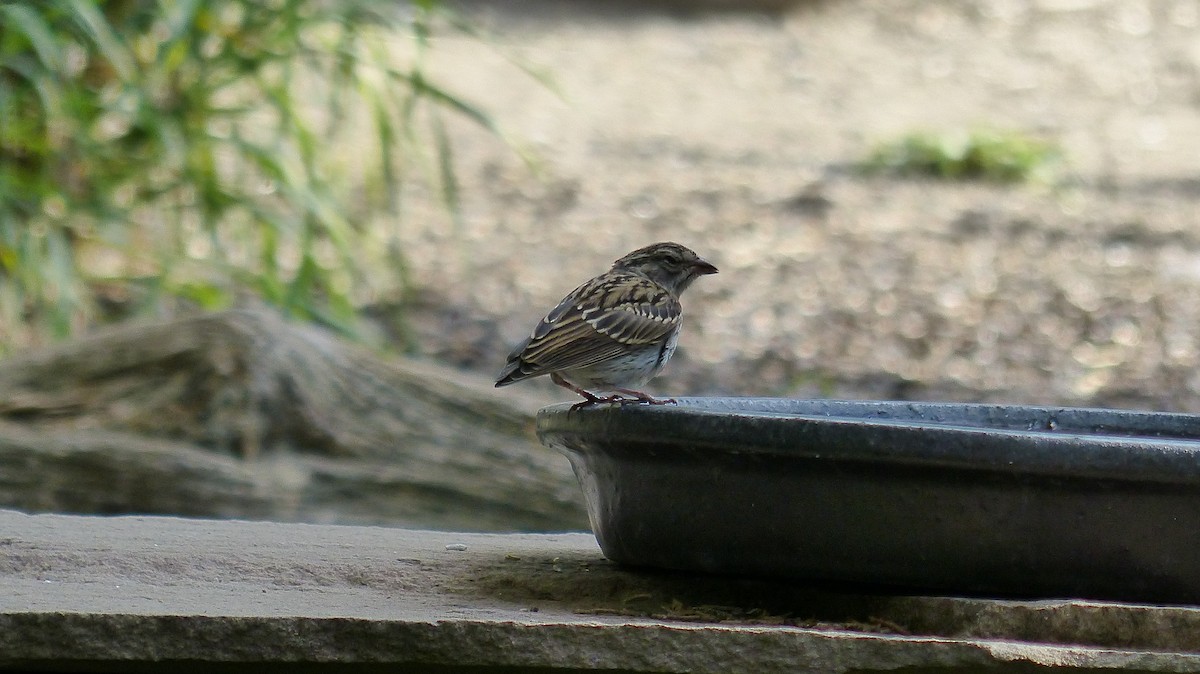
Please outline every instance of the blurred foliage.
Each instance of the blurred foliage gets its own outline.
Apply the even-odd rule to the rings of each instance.
[[[463,29],[462,22],[440,20],[445,11],[433,0],[115,0],[0,0],[0,351],[62,335],[103,318],[106,307],[123,313],[161,309],[176,297],[217,309],[248,291],[294,315],[354,333],[357,328],[356,307],[379,290],[379,284],[403,285],[403,258],[394,233],[365,226],[367,213],[399,213],[402,174],[411,164],[426,165],[452,209],[457,202],[452,150],[442,114],[449,110],[496,131],[489,116],[426,78],[424,67],[433,26]],[[364,269],[393,270],[396,279],[369,278]],[[405,53],[404,66],[396,66],[397,42]]]
[[[864,167],[868,172],[885,172],[906,175],[917,175],[948,179],[979,179],[998,182],[1019,182],[1048,179],[1061,156],[1058,148],[1052,143],[1017,132],[977,130],[938,133],[913,132],[897,140],[880,144],[873,150]]]

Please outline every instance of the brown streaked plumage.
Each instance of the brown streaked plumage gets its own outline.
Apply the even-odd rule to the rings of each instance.
[[[665,241],[641,248],[617,260],[610,270],[576,288],[539,322],[529,337],[513,351],[495,383],[497,387],[548,374],[554,382],[586,398],[575,408],[600,402],[638,402],[661,404],[675,401],[656,399],[636,389],[655,376],[673,353],[683,319],[679,296],[698,276],[717,273],[716,267],[682,245]],[[593,392],[610,392],[614,394],[603,398]]]

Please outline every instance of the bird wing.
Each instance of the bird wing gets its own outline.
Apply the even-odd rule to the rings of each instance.
[[[680,301],[662,286],[638,275],[619,273],[599,277],[581,286],[569,295],[538,324],[528,340],[513,352],[501,377],[514,381],[555,371],[586,367],[620,355],[630,347],[658,343],[679,327],[682,318]]]

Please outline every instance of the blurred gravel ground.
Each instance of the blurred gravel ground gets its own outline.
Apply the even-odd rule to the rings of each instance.
[[[494,36],[494,49],[460,37],[440,40],[433,51],[434,71],[495,115],[541,159],[540,173],[534,174],[497,140],[469,126],[454,126],[465,203],[461,225],[451,227],[432,199],[413,192],[401,233],[423,292],[415,326],[427,354],[490,374],[554,301],[628,250],[662,238],[684,242],[719,265],[721,274],[700,280],[684,299],[688,320],[677,356],[651,388],[656,392],[973,400],[1200,410],[1200,0],[947,0],[800,2],[783,11],[756,9],[721,10],[557,0],[492,0],[462,6]],[[877,143],[915,130],[1018,129],[1060,142],[1068,159],[1054,185],[999,186],[860,176],[852,167]],[[497,56],[499,50],[546,68],[564,91],[560,99]]]

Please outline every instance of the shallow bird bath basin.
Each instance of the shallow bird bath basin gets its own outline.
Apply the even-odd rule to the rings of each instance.
[[[649,567],[869,585],[904,591],[1027,597],[1075,597],[1200,604],[1200,416],[1115,410],[969,404],[736,398],[681,398],[677,406],[597,406],[570,412],[567,403],[544,408],[537,417],[541,442],[566,453],[583,488],[593,530],[606,556],[617,562]]]

